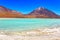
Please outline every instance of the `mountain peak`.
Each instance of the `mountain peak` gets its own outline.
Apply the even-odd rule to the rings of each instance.
[[[46,8],[43,7],[39,7],[35,10],[42,10]]]

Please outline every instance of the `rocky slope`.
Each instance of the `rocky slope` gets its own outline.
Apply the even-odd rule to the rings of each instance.
[[[15,18],[22,17],[22,13],[20,13],[14,10],[11,10],[2,6],[0,6],[0,18]]]

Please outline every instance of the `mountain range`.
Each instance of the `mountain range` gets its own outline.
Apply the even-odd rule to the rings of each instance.
[[[0,18],[60,18],[60,15],[58,15],[55,13],[43,7],[40,7],[27,14],[24,14],[20,12],[13,10],[7,8],[3,6],[0,6]]]

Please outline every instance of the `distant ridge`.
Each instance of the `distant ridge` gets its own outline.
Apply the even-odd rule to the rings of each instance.
[[[26,14],[22,14],[21,12],[14,11],[16,10],[11,10],[3,6],[0,6],[0,18],[60,18],[60,16],[53,12],[43,7],[40,7],[34,10],[30,13],[25,15]]]

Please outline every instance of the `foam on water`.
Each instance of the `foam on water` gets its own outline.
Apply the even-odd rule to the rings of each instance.
[[[17,32],[13,31],[15,32],[7,31],[0,31],[0,40],[41,40],[39,39],[44,40],[60,40],[60,27],[55,27],[53,28],[48,28],[38,29],[26,31],[19,32],[19,31]]]

